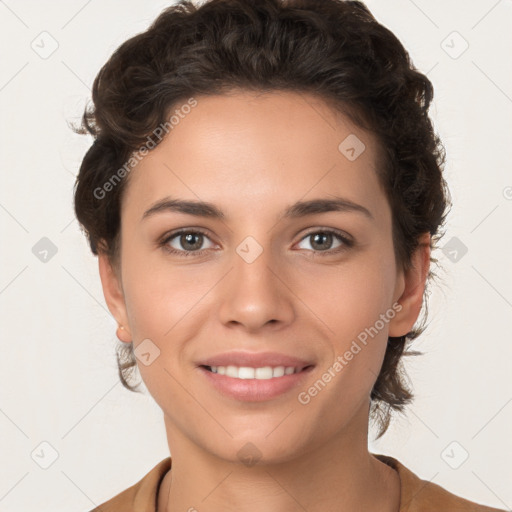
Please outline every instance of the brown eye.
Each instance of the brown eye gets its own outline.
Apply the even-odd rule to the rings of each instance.
[[[203,235],[195,233],[189,233],[185,234],[179,235],[179,242],[182,247],[186,249],[193,250],[198,250],[202,246],[203,240]]]
[[[178,232],[171,234],[162,241],[161,244],[169,253],[176,254],[182,256],[196,255],[203,254],[209,247],[205,248],[203,247],[205,240],[209,240],[206,234],[200,231],[194,230],[182,230]]]
[[[335,253],[353,246],[354,242],[342,233],[331,230],[317,230],[319,231],[311,232],[304,237],[301,241],[310,240],[310,248],[315,252],[325,252],[329,254]],[[338,244],[333,249],[333,244],[337,240]]]
[[[315,233],[317,234],[310,235],[312,243],[312,247],[319,250],[323,250],[330,249],[332,245],[333,241],[333,235],[330,233]]]

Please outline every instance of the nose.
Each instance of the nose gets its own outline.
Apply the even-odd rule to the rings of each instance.
[[[245,255],[242,246],[234,255],[232,262],[233,266],[221,285],[221,305],[219,309],[220,321],[227,326],[239,326],[249,332],[256,332],[263,328],[279,329],[292,322],[295,314],[293,296],[288,277],[279,262],[272,258],[270,249],[265,249],[253,260]]]

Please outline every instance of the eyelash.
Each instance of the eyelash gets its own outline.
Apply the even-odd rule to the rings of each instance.
[[[192,255],[199,256],[203,255],[209,249],[204,249],[197,251],[190,251],[178,250],[169,247],[168,243],[175,238],[183,234],[201,234],[208,238],[209,238],[208,234],[204,231],[200,229],[182,229],[164,237],[158,245],[170,254],[179,256],[180,257],[188,257]],[[355,245],[354,241],[345,236],[342,232],[331,229],[322,229],[307,233],[300,241],[301,241],[315,234],[331,234],[343,243],[339,248],[322,251],[312,251],[312,252],[321,256],[327,256],[339,253],[352,247]]]

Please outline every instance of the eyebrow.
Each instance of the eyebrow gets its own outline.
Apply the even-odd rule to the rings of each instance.
[[[280,218],[281,219],[299,218],[315,214],[331,212],[353,212],[360,213],[370,219],[374,219],[373,215],[368,209],[361,205],[347,199],[336,197],[333,199],[316,199],[305,201],[299,201],[286,208]],[[226,218],[225,213],[212,203],[202,201],[188,200],[183,200],[169,197],[165,197],[152,205],[143,215],[141,221],[158,213],[167,212],[176,212],[201,217],[222,220]]]

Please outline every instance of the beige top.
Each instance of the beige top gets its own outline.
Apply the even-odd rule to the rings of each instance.
[[[371,454],[393,468],[398,472],[401,484],[400,501],[400,512],[503,512],[506,510],[488,507],[465,499],[449,492],[439,485],[421,479],[393,457],[377,454]],[[90,512],[156,512],[157,508],[158,489],[166,473],[171,467],[171,457],[167,457],[160,462],[139,481]]]

